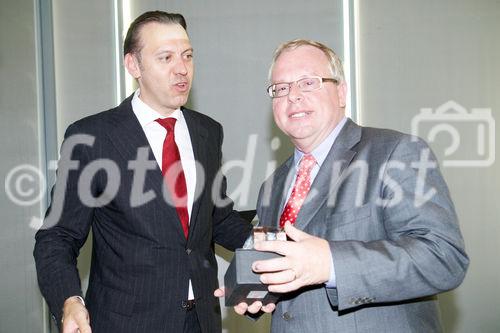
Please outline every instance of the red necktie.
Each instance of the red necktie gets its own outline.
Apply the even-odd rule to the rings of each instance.
[[[189,223],[189,217],[187,207],[187,190],[185,176],[183,171],[178,148],[176,142],[175,143],[174,131],[176,120],[175,118],[165,118],[155,120],[168,131],[167,132],[163,145],[162,158],[162,173],[166,184],[172,195],[173,202],[180,220],[186,238],[188,237]]]
[[[294,224],[300,209],[310,189],[311,184],[310,175],[313,168],[316,162],[313,156],[309,154],[303,156],[300,162],[296,180],[289,199],[286,205],[280,218],[280,226],[282,229],[288,220],[291,224]]]

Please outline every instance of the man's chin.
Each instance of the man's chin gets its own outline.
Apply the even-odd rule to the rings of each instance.
[[[291,130],[285,133],[292,139],[290,140],[297,140],[301,141],[302,140],[306,140],[312,136],[313,135],[313,131],[309,128],[301,127],[303,128],[298,128]]]
[[[183,106],[187,103],[188,99],[188,95],[184,96],[180,96],[176,97],[169,103],[168,103],[172,109],[177,109]]]

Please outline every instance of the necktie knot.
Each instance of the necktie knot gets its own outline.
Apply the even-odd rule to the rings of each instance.
[[[315,158],[310,154],[307,154],[303,156],[299,164],[299,174],[310,174],[316,162]]]
[[[163,127],[167,130],[167,133],[173,132],[176,122],[177,119],[175,118],[159,118],[155,120]]]

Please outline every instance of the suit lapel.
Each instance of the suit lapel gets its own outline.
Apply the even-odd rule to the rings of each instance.
[[[279,226],[279,221],[282,209],[284,207],[286,198],[287,192],[293,180],[294,171],[293,168],[293,154],[276,172],[271,180],[265,183],[266,188],[259,203],[261,207],[270,209],[261,209],[263,216],[259,216],[260,223],[258,224],[268,226]]]
[[[114,123],[112,126],[113,130],[108,133],[111,139],[111,141],[117,148],[117,150],[122,156],[125,161],[137,160],[138,148],[148,148],[148,160],[157,162],[155,158],[146,136],[138,120],[133,112],[131,105],[132,96],[130,96],[120,104],[117,111],[111,119]],[[155,169],[148,172],[146,177],[146,181],[150,188],[154,189],[155,193],[161,195],[163,186],[163,179],[160,167],[155,162]]]
[[[296,226],[303,231],[311,221],[315,215],[329,198],[331,193],[337,186],[342,174],[349,165],[357,153],[350,149],[361,140],[361,128],[349,119],[348,119],[331,148],[311,186],[310,190],[303,205],[300,210],[296,222]]]
[[[193,206],[191,212],[189,230],[190,236],[194,232],[196,225],[197,218],[202,198],[202,193],[205,189],[206,182],[201,181],[205,176],[205,171],[208,163],[206,151],[203,147],[207,139],[207,130],[192,113],[191,111],[184,108],[182,108],[183,113],[189,132],[194,156],[196,163],[196,175],[195,196],[196,200],[193,202]]]
[[[147,171],[145,179],[144,191],[153,190],[155,194],[154,202],[156,203],[160,211],[165,211],[165,220],[160,223],[167,223],[167,221],[173,221],[174,228],[176,229],[180,237],[185,238],[180,221],[175,207],[167,203],[171,198],[167,201],[165,197],[171,195],[165,187],[161,170],[157,162],[144,132],[139,122],[132,109],[131,102],[133,95],[123,101],[118,107],[117,112],[114,113],[111,121],[113,122],[112,126],[113,130],[108,133],[112,142],[125,161],[130,161],[137,160],[138,148],[144,148],[148,149],[148,160],[154,162],[155,169]]]

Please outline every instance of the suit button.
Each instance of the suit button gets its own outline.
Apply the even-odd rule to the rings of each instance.
[[[282,318],[286,321],[288,321],[292,319],[292,315],[290,313],[286,312],[282,315]]]
[[[192,310],[195,306],[195,300],[189,300],[185,301],[182,301],[181,303],[181,307],[186,310]]]
[[[186,252],[188,255],[192,252],[192,249],[188,248],[187,247]]]

